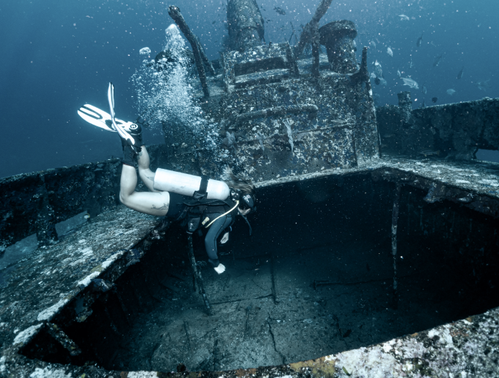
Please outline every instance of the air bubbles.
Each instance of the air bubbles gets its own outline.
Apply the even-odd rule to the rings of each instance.
[[[147,121],[155,129],[161,128],[165,138],[170,143],[185,142],[189,145],[211,150],[216,149],[219,144],[219,134],[215,131],[217,125],[204,119],[202,109],[196,104],[192,83],[200,79],[193,75],[192,63],[186,43],[176,26],[172,24],[166,30],[166,41],[164,49],[153,60],[144,60],[141,66],[131,78],[136,94],[139,115]]]

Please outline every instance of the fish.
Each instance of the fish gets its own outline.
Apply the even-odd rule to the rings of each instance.
[[[369,44],[371,46],[375,49],[377,46],[376,47],[376,42],[374,41],[370,41]]]
[[[387,49],[387,54],[391,56],[392,58],[393,56],[393,51],[389,46]]]
[[[427,89],[425,85],[422,86],[422,91],[425,96],[427,93]]]
[[[382,78],[383,76],[382,67],[380,63],[377,60],[373,63],[374,67],[374,74],[377,76],[375,77]]]
[[[406,15],[402,14],[401,14],[397,16],[401,17],[400,18],[400,21],[407,21],[411,19]]]
[[[489,85],[490,79],[488,79],[484,81],[480,81],[476,83],[478,89],[485,91],[491,88],[490,83]]]
[[[457,92],[453,89],[449,89],[446,91],[448,93],[446,94],[453,95]]]
[[[421,36],[417,39],[416,46],[419,47],[421,46],[423,39],[423,34],[421,34]]]
[[[433,103],[436,103],[438,100],[438,98],[436,97],[434,97],[431,99]]]
[[[278,14],[282,15],[286,15],[285,9],[284,11],[281,7],[274,7],[274,9]]]
[[[374,76],[374,81],[376,85],[380,85],[385,86],[387,85],[387,81],[383,78],[379,78]]]
[[[373,78],[376,85],[380,85],[380,84],[384,86],[387,85],[387,81],[383,78],[383,74],[381,64],[376,60],[377,61],[373,62],[374,67],[374,71],[370,75],[371,78]]]
[[[461,79],[463,77],[464,69],[464,65],[461,70],[459,72],[457,76],[457,79]]]
[[[397,70],[397,75],[400,79],[402,75],[400,70]]]
[[[426,156],[424,157],[440,155],[440,150],[424,150],[420,152],[420,155]]]
[[[401,79],[402,79],[404,83],[403,85],[405,86],[409,86],[411,88],[415,89],[419,89],[419,86],[417,82],[410,78],[406,78],[402,77]]]
[[[433,67],[437,67],[440,63],[444,55],[445,54],[442,54],[438,55],[434,58]]]
[[[414,66],[412,58],[412,56],[409,63],[409,67],[412,68],[413,68],[413,64]]]

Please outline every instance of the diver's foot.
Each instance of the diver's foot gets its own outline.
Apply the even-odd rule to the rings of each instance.
[[[214,269],[218,274],[222,274],[225,270],[225,266],[224,265],[220,263],[217,267],[214,268]]]
[[[127,122],[122,125],[115,125],[122,130],[119,130],[118,132],[121,139],[123,151],[123,164],[129,165],[137,168],[137,156],[141,151],[142,141],[141,126],[137,124],[131,122]]]
[[[141,131],[141,126],[136,123],[132,122],[117,122],[115,115],[115,105],[114,86],[110,81],[108,89],[108,100],[110,108],[110,119],[112,124],[112,128],[120,135],[124,146],[126,144],[130,146],[136,154],[141,151],[142,139]]]
[[[130,145],[137,153],[140,152],[140,147],[142,144],[142,130],[141,126],[136,123],[131,122],[127,122],[122,124],[115,124],[121,130],[117,130],[123,142]]]

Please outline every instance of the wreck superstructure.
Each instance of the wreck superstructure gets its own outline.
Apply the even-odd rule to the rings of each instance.
[[[226,93],[213,101],[221,102],[219,117],[226,133],[232,133],[236,139],[230,147],[235,159],[235,166],[242,168],[248,176],[258,181],[294,174],[308,173],[325,169],[355,167],[368,160],[378,157],[378,144],[375,114],[367,77],[357,81],[347,74],[323,70],[320,77],[311,76],[311,63],[296,60],[289,45],[285,43],[268,46],[260,46],[241,53],[233,51],[223,55],[223,82]]]
[[[224,162],[240,175],[254,179],[260,202],[254,225],[256,233],[248,242],[240,232],[233,251],[226,255],[228,270],[223,278],[206,276],[207,294],[216,308],[214,316],[206,317],[199,297],[192,290],[186,254],[187,243],[182,229],[118,206],[119,160],[20,175],[0,180],[1,291],[0,296],[0,376],[86,376],[97,377],[190,376],[195,369],[198,376],[213,376],[214,371],[226,377],[334,377],[388,374],[403,376],[462,374],[493,376],[498,369],[496,345],[499,339],[497,296],[499,183],[498,164],[470,161],[473,148],[496,146],[499,99],[411,110],[407,94],[396,107],[375,111],[367,71],[367,50],[359,67],[350,48],[355,33],[351,22],[341,21],[319,28],[318,22],[328,1],[322,1],[308,28],[313,57],[301,58],[298,50],[285,43],[261,45],[260,22],[247,22],[245,31],[222,56],[218,74],[206,74],[196,93],[206,118],[220,124],[221,149],[210,150],[157,146],[150,147],[153,165],[218,176],[222,172],[212,155],[227,151]],[[39,247],[16,255],[9,246],[34,233]],[[433,152],[442,146],[446,155],[467,157],[465,161],[443,160]],[[64,234],[59,225],[75,217],[81,225]],[[459,121],[464,113],[483,126],[476,130]],[[255,15],[255,1],[243,0],[228,3],[247,5]],[[148,330],[157,337],[134,344]],[[417,318],[428,319],[421,328],[410,328]],[[328,55],[320,55],[319,43],[326,43]],[[165,355],[176,361],[171,373]],[[388,337],[379,330],[394,328],[394,334]],[[325,38],[326,33],[340,31],[339,37]],[[446,314],[454,302],[458,303],[454,314]],[[160,313],[159,317],[148,320],[147,315]]]
[[[311,57],[300,59],[294,54],[296,50],[286,42],[263,44],[264,34],[263,20],[255,1],[229,1],[228,8],[229,38],[229,50],[221,54],[218,70],[215,75],[204,75],[204,66],[200,58],[195,61],[201,85],[197,95],[206,119],[219,125],[218,133],[224,141],[217,151],[197,151],[197,165],[203,174],[219,176],[221,167],[225,165],[246,177],[256,181],[267,180],[279,177],[319,171],[326,169],[356,167],[379,157],[378,135],[371,87],[367,70],[367,50],[363,51],[361,65],[356,62],[353,41],[357,33],[354,23],[349,21],[339,21],[323,26],[309,42],[316,44],[323,43],[327,48],[327,57],[316,49]],[[170,6],[170,11],[181,30],[188,30],[178,8]],[[180,151],[176,159],[175,152],[169,154],[170,164],[181,165],[186,158]],[[219,159],[213,159],[213,154],[227,154],[222,165]],[[197,45],[193,38],[188,37],[194,49]],[[186,165],[186,171],[193,168]]]

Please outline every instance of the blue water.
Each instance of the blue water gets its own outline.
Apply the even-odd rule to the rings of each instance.
[[[149,46],[154,56],[166,44],[164,31],[172,22],[166,10],[169,3],[149,0],[117,1],[74,0],[70,1],[3,0],[0,5],[0,36],[1,40],[0,87],[2,143],[0,177],[14,174],[101,160],[114,156],[121,156],[120,142],[116,136],[86,124],[75,111],[86,102],[107,109],[106,89],[110,80],[116,86],[116,109],[119,119],[135,120],[134,90],[129,79],[140,66],[143,57],[138,52],[142,47]],[[429,105],[433,96],[438,98],[437,104],[479,99],[485,97],[499,97],[499,79],[497,74],[499,37],[497,18],[499,14],[499,0],[443,0],[379,0],[357,0],[353,1],[335,1],[320,24],[339,19],[350,19],[356,23],[359,34],[357,41],[359,49],[373,40],[377,48],[371,47],[368,54],[369,63],[377,59],[382,65],[387,86],[375,86],[379,104],[397,104],[397,92],[410,89],[397,77],[397,71],[427,87],[426,96],[420,90],[412,90],[416,108],[424,101]],[[226,12],[225,1],[184,1],[172,3],[179,6],[187,22],[200,39],[210,58],[217,59],[225,31]],[[301,25],[309,21],[319,1],[258,1],[266,22],[266,42],[288,41],[292,32],[290,22],[298,32]],[[161,135],[150,132],[145,135],[145,143],[163,143]],[[479,89],[475,83],[489,79],[489,88]],[[445,54],[437,68],[433,66],[435,56]],[[424,41],[418,49],[415,43],[422,33]],[[455,78],[463,66],[465,71],[461,80]],[[274,7],[281,7],[287,14],[279,15]],[[386,53],[387,46],[393,50],[393,58]],[[447,89],[454,89],[456,94],[448,95]],[[401,14],[408,16],[410,20],[401,20]]]

